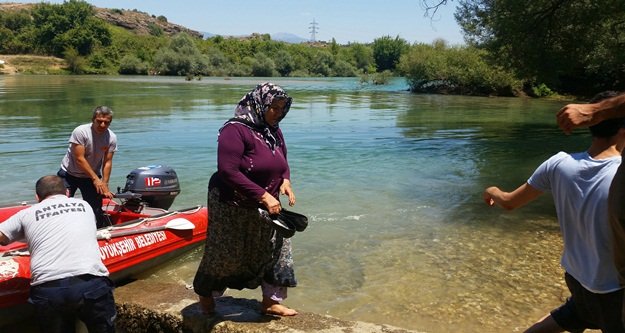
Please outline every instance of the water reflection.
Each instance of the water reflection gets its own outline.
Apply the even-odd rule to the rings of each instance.
[[[353,79],[277,79],[294,98],[293,110],[281,125],[285,133],[298,203],[294,210],[310,216],[310,228],[294,237],[296,270],[300,285],[290,292],[289,306],[348,319],[388,324],[422,331],[447,332],[461,327],[463,332],[518,332],[561,302],[566,294],[558,262],[562,244],[549,195],[513,214],[490,208],[481,202],[481,190],[494,183],[510,189],[522,184],[540,162],[558,150],[580,150],[587,137],[582,133],[564,137],[555,126],[554,113],[562,103],[521,99],[414,95],[406,92],[400,80],[389,86],[363,86]],[[182,190],[173,207],[182,208],[205,202],[207,177],[214,171],[217,129],[231,116],[236,102],[258,81],[254,79],[208,79],[187,82],[180,78],[121,77],[0,77],[0,169],[0,182],[4,183],[0,203],[32,198],[32,184],[40,175],[57,171],[70,131],[79,123],[90,121],[90,110],[97,104],[109,104],[116,112],[112,128],[118,134],[120,149],[115,157],[112,179],[122,186],[128,171],[143,165],[160,163],[172,166],[180,177]],[[191,283],[200,255],[201,248],[157,270],[146,273],[142,278],[174,281],[183,286]],[[232,293],[241,297],[258,298],[258,291]]]

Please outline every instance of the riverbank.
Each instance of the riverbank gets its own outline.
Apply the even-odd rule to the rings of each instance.
[[[0,55],[0,74],[6,75],[23,74],[64,74],[68,73],[66,69],[66,63],[64,59],[50,56],[24,55]]]
[[[262,315],[258,310],[259,302],[255,300],[227,297],[217,298],[217,312],[215,316],[208,317],[201,314],[195,293],[183,285],[171,283],[160,283],[147,282],[139,280],[116,289],[115,294],[118,310],[117,328],[119,332],[193,332],[197,333],[212,332],[230,333],[273,332],[324,332],[328,333],[351,332],[373,333],[377,332],[394,333],[405,333],[418,332],[385,325],[380,325],[362,322],[346,321],[331,317],[307,312],[303,312],[293,317],[278,317]]]
[[[200,311],[195,292],[183,285],[172,283],[157,283],[138,280],[116,288],[115,292],[118,314],[116,321],[116,332],[121,333],[159,332],[164,333],[252,333],[256,332],[277,333],[289,332],[294,333],[337,333],[348,332],[371,333],[421,333],[387,325],[381,325],[357,321],[348,321],[304,311],[293,317],[279,317],[262,315],[258,310],[260,304],[257,300],[229,297],[217,298],[217,313],[213,316],[205,316]],[[19,322],[0,327],[3,332],[36,333],[38,330],[30,312],[26,310]],[[84,325],[77,323],[78,333],[86,332]]]

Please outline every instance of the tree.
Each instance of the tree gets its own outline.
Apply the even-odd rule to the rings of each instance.
[[[169,75],[186,75],[207,74],[209,67],[209,58],[202,54],[195,43],[194,38],[185,33],[180,33],[171,40],[169,47],[161,49],[155,55],[154,63],[156,68],[159,73]]]
[[[348,46],[348,52],[351,56],[352,62],[355,67],[360,70],[366,73],[368,72],[375,62],[372,49],[364,44],[357,43],[353,43]]]
[[[332,72],[332,68],[335,62],[334,58],[330,52],[325,50],[319,50],[315,55],[311,62],[309,64],[309,72],[315,75],[325,77],[330,76]]]
[[[497,95],[512,96],[517,94],[521,88],[520,81],[516,79],[513,73],[498,66],[489,61],[487,51],[473,47],[447,47],[444,43],[436,42],[431,45],[419,44],[412,47],[402,58],[398,67],[406,77],[409,83],[411,91],[421,93],[439,93],[469,95]]]
[[[252,75],[259,77],[270,77],[274,76],[274,72],[276,71],[274,61],[267,56],[263,53],[257,53],[254,58],[251,65],[252,67]]]
[[[625,25],[622,20],[625,15],[625,7],[621,1],[600,2],[589,0],[543,0],[527,1],[505,0],[459,0],[459,7],[455,15],[469,43],[490,51],[500,64],[517,71],[522,78],[534,85],[543,83],[560,91],[578,94],[594,94],[597,90],[625,88],[625,55],[622,51],[625,44]]]
[[[147,65],[137,57],[133,55],[125,55],[120,62],[119,71],[120,74],[147,74]]]
[[[289,76],[291,72],[295,69],[295,63],[292,56],[288,51],[284,50],[279,50],[275,57],[275,63],[276,69],[280,74],[280,75],[284,77]]]
[[[79,54],[77,50],[70,48],[65,50],[63,55],[71,73],[76,74],[82,74],[84,71],[85,63],[85,59]]]
[[[29,12],[25,10],[19,10],[17,11],[0,11],[0,53],[7,53],[11,54],[20,53],[26,53],[30,52],[32,43],[29,42],[28,37],[30,36],[29,32],[32,30],[33,24]]]
[[[408,42],[398,36],[394,39],[388,35],[374,40],[373,45],[373,55],[376,65],[378,71],[390,70],[394,70],[400,59],[401,55],[407,51],[409,46]]]
[[[332,76],[341,77],[351,77],[356,76],[357,71],[353,65],[348,62],[344,60],[339,60],[337,61],[336,61],[332,69]]]
[[[29,13],[24,9],[12,12],[8,11],[4,12],[0,11],[0,25],[14,32],[14,33],[18,33],[25,28],[32,26],[32,20]]]
[[[111,41],[111,36],[103,21],[98,19],[94,15],[95,11],[91,5],[86,2],[77,0],[69,0],[60,5],[41,3],[37,4],[32,11],[36,49],[45,54],[50,54],[62,56],[66,49],[75,49],[82,56],[88,55],[96,46],[109,46]]]

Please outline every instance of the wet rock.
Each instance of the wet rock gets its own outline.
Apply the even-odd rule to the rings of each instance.
[[[157,332],[168,333],[172,332],[215,333],[252,333],[283,332],[296,333],[316,332],[333,333],[373,333],[377,332],[392,333],[407,333],[416,332],[395,327],[361,322],[346,321],[327,316],[304,312],[292,317],[280,317],[263,315],[259,310],[260,303],[255,300],[227,297],[221,297],[216,300],[216,313],[212,316],[207,316],[202,314],[194,292],[179,284],[136,281],[116,289],[115,296],[118,311],[117,326],[118,332]]]

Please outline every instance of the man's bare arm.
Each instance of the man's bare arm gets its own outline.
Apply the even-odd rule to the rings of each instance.
[[[570,134],[574,128],[587,127],[596,124],[604,120],[614,118],[625,117],[625,93],[602,101],[597,103],[585,104],[569,104],[563,107],[556,115],[558,125],[566,134]]]

